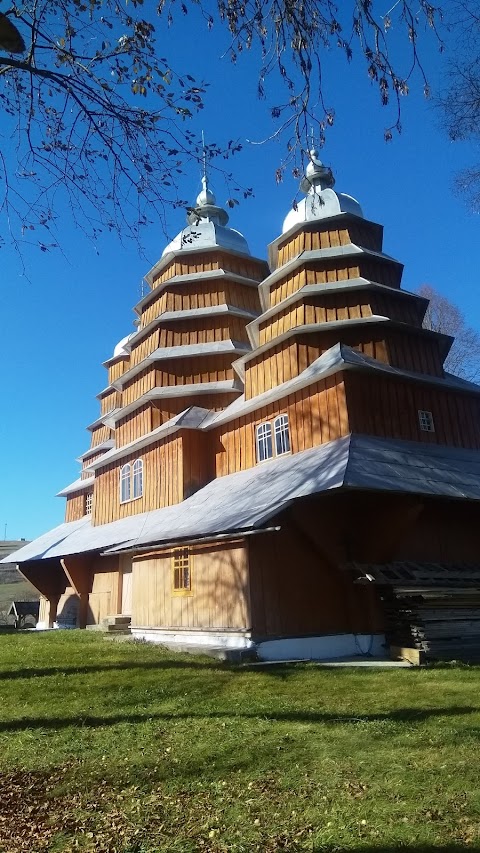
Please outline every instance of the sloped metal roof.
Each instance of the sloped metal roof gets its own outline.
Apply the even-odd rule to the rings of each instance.
[[[480,452],[405,441],[384,439],[359,435],[351,435],[312,449],[266,462],[249,469],[216,479],[180,504],[93,527],[89,518],[63,524],[8,557],[9,562],[22,562],[109,549],[124,549],[252,530],[261,526],[295,500],[341,487],[410,493],[480,501]]]

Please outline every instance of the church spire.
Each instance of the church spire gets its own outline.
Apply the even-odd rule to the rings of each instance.
[[[209,186],[207,164],[207,152],[203,129],[202,131],[202,176],[201,181],[202,185],[202,189],[197,197],[195,208],[188,213],[187,220],[190,225],[196,224],[199,220],[207,220],[224,226],[228,223],[229,217],[227,212],[222,208],[216,205],[216,198]]]
[[[335,180],[330,167],[324,165],[318,157],[318,151],[315,144],[314,131],[312,127],[311,132],[309,156],[309,162],[306,168],[304,176],[300,184],[300,189],[307,195],[313,192],[317,192],[334,186]]]

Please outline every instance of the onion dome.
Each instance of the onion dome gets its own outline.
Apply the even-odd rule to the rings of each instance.
[[[318,158],[318,151],[314,147],[309,153],[310,160],[299,187],[306,197],[299,202],[297,206],[288,213],[284,221],[282,233],[286,232],[300,223],[327,218],[343,213],[350,213],[363,217],[363,212],[358,202],[352,196],[333,190],[335,181],[330,167],[324,165]]]
[[[116,358],[122,356],[129,356],[128,342],[135,332],[133,332],[121,339],[116,345],[113,352],[112,358]]]
[[[227,211],[216,204],[216,199],[213,191],[209,188],[206,173],[202,178],[202,189],[197,197],[195,206],[188,211],[187,218],[188,226],[181,231],[167,246],[163,252],[162,257],[173,251],[197,251],[201,249],[213,247],[223,248],[245,254],[250,254],[247,242],[240,232],[227,226],[229,219]]]

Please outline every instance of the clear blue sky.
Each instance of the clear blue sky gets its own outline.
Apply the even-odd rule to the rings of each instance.
[[[7,538],[32,538],[63,521],[64,501],[54,494],[78,476],[77,456],[89,447],[89,434],[84,427],[98,416],[97,394],[107,383],[102,362],[111,355],[115,342],[132,330],[133,306],[141,296],[141,278],[160,255],[167,241],[159,225],[150,227],[144,238],[144,258],[135,245],[124,246],[110,234],[94,245],[72,226],[67,210],[60,210],[59,238],[64,252],[43,253],[26,245],[23,254],[28,276],[24,278],[18,257],[10,247],[0,249],[1,277],[0,295],[4,344],[1,365],[2,413],[0,424],[2,471],[0,499],[0,539],[7,528]],[[348,65],[332,52],[325,67],[325,84],[336,110],[336,120],[321,156],[334,170],[337,189],[351,194],[361,202],[366,217],[385,225],[384,250],[405,264],[403,287],[413,290],[426,281],[459,304],[474,327],[480,328],[477,261],[479,221],[451,191],[452,173],[474,158],[469,145],[451,144],[440,131],[433,109],[418,91],[403,100],[403,134],[386,145],[382,129],[390,122],[362,68]],[[235,66],[220,58],[226,43],[216,35],[211,39],[192,18],[183,19],[164,36],[161,52],[175,58],[176,67],[211,81],[205,109],[193,126],[197,130],[204,128],[208,140],[221,144],[232,138],[259,140],[272,131],[266,103],[256,100],[256,73],[246,56]],[[231,212],[231,225],[245,234],[253,254],[265,258],[267,244],[278,236],[298,183],[288,176],[280,187],[275,184],[275,169],[282,156],[281,143],[252,146],[245,142],[243,152],[232,162],[238,181],[254,188],[255,196]],[[431,40],[425,44],[426,66],[434,89],[438,86],[442,62]],[[200,186],[199,173],[192,173],[181,194],[194,200]],[[180,210],[169,216],[170,238],[185,224]],[[214,182],[218,202],[223,203],[228,193],[219,180]]]

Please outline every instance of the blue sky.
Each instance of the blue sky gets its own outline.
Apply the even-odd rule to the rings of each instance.
[[[168,239],[159,225],[152,225],[144,235],[144,255],[132,244],[124,246],[111,234],[94,244],[73,228],[67,210],[60,209],[58,235],[63,252],[43,253],[27,244],[22,252],[27,277],[15,252],[10,246],[0,249],[1,270],[0,307],[3,319],[4,355],[1,363],[2,415],[0,422],[2,457],[2,486],[0,494],[0,537],[15,538],[32,538],[62,521],[65,502],[54,494],[77,477],[79,468],[75,458],[87,449],[90,438],[84,427],[98,416],[97,394],[107,383],[102,361],[110,356],[116,342],[132,330],[133,306],[141,296],[142,277],[159,257]],[[459,304],[471,325],[480,328],[477,258],[479,221],[451,191],[453,173],[474,159],[470,145],[450,144],[439,128],[438,116],[421,93],[421,85],[403,100],[402,135],[386,145],[382,130],[390,122],[362,68],[332,53],[324,67],[327,100],[335,105],[336,119],[320,157],[333,168],[337,188],[359,199],[366,217],[385,225],[384,250],[405,264],[403,287],[411,290],[427,282]],[[257,101],[255,68],[246,55],[234,66],[221,56],[228,41],[199,29],[195,19],[182,17],[163,37],[162,53],[175,58],[176,67],[211,81],[205,109],[192,127],[204,130],[209,141],[243,140],[243,151],[231,163],[239,182],[254,189],[255,196],[231,212],[231,225],[245,234],[253,254],[265,258],[267,244],[278,236],[299,183],[287,176],[281,186],[275,184],[275,170],[283,155],[281,142],[255,146],[244,141],[262,139],[272,131],[267,105],[279,99],[273,82],[267,102]],[[434,91],[438,86],[443,62],[431,38],[424,45],[425,64]],[[200,174],[193,172],[183,183],[182,196],[194,199],[200,187]],[[170,238],[184,226],[182,211],[171,211],[168,230]],[[217,201],[222,204],[229,193],[220,180],[214,180]]]

